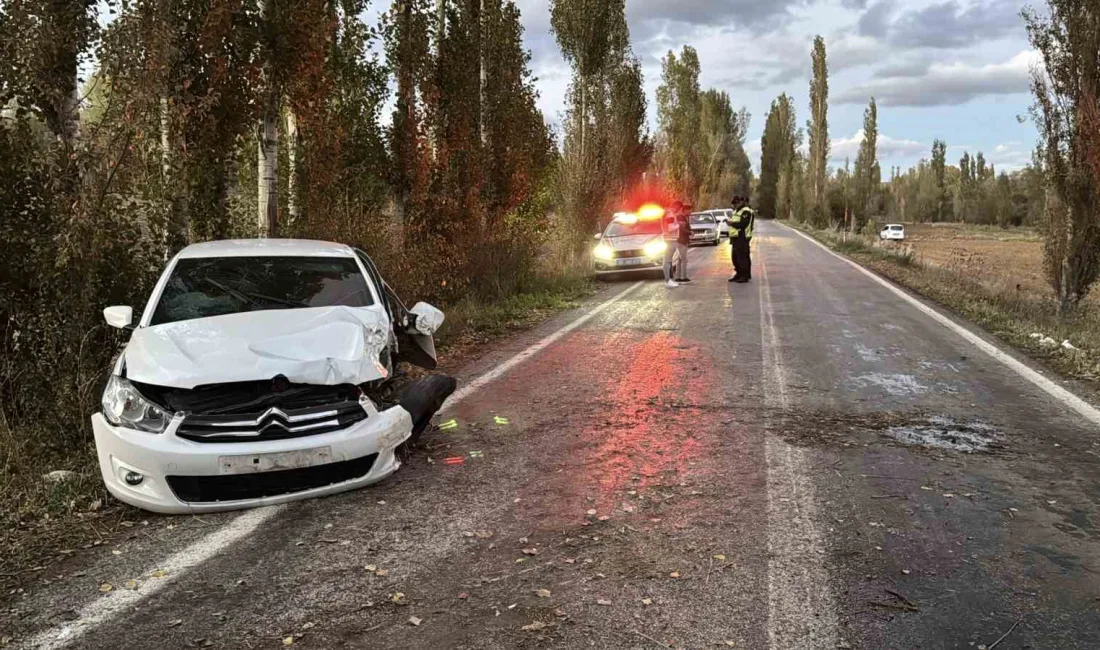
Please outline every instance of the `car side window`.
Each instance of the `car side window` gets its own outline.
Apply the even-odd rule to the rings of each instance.
[[[378,292],[382,303],[391,314],[392,318],[392,313],[386,293],[386,288],[385,283],[372,259],[364,252],[356,248],[354,252],[366,270],[368,276]]]

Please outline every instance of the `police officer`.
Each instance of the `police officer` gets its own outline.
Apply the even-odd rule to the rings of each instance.
[[[755,215],[746,197],[735,196],[731,202],[735,212],[729,222],[731,229],[729,240],[731,245],[731,257],[735,272],[734,276],[729,279],[730,282],[745,283],[751,281],[751,264],[750,245],[755,223]]]

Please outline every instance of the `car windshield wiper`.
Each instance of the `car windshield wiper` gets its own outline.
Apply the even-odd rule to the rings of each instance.
[[[295,307],[309,307],[308,303],[273,297],[251,292],[247,292],[228,286],[210,278],[202,278],[203,281],[221,290],[243,302],[247,303],[253,306],[263,306],[262,301],[269,303],[277,303]]]
[[[240,301],[254,306],[258,304],[257,300],[236,289],[230,287],[210,278],[204,277],[200,280],[226,293]]]

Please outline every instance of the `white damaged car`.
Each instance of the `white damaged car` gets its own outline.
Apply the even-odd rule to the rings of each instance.
[[[366,254],[341,244],[296,240],[243,240],[202,243],[186,247],[168,264],[136,325],[131,307],[112,306],[103,311],[109,325],[133,332],[115,363],[102,398],[102,410],[91,418],[102,476],[110,493],[126,503],[155,512],[182,513],[217,511],[271,504],[351,490],[383,479],[401,466],[395,451],[422,432],[456,386],[452,378],[436,374],[397,388],[393,372],[400,361],[435,369],[434,333],[443,322],[443,312],[422,302],[406,310]]]

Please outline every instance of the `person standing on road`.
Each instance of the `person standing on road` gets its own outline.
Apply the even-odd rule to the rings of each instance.
[[[755,215],[746,197],[735,196],[732,201],[732,206],[735,211],[733,216],[730,220],[731,229],[729,238],[731,246],[731,257],[735,273],[728,281],[739,283],[748,283],[751,279],[751,257],[750,248],[755,222]]]
[[[680,201],[675,201],[668,209],[662,221],[663,237],[668,247],[665,254],[664,263],[664,274],[666,286],[670,288],[678,287],[680,283],[690,282],[687,276],[687,252],[690,241],[691,232],[688,216],[690,212],[690,206],[686,206]]]

